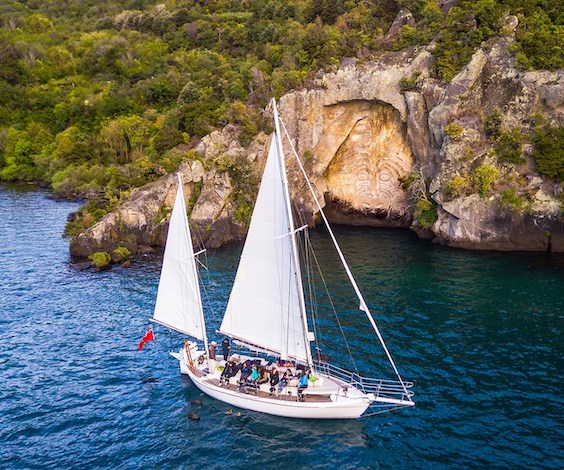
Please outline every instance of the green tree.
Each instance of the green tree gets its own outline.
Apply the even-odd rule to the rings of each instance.
[[[554,24],[545,9],[540,8],[530,14],[526,15],[520,15],[520,24],[517,31],[517,64],[526,69],[544,69],[555,70],[564,67],[564,24],[560,16],[559,23]]]
[[[49,31],[53,29],[53,24],[51,20],[45,16],[39,13],[36,13],[29,16],[26,21],[27,28],[34,33],[43,33]]]
[[[550,177],[560,183],[564,183],[564,127],[557,127],[542,129],[535,132],[533,139],[534,146],[533,155],[537,163],[537,170],[541,173]]]
[[[11,181],[31,181],[38,175],[33,160],[33,144],[27,132],[18,130],[14,128],[10,128],[7,133],[5,141],[4,160],[4,167],[0,172],[0,179]]]
[[[432,53],[436,56],[435,69],[438,75],[446,81],[450,81],[470,59],[476,46],[482,41],[483,37],[481,33],[475,26],[475,18],[473,12],[466,10],[461,7],[451,7],[448,13],[445,22],[445,26]]]

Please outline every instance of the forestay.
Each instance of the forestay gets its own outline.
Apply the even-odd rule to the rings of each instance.
[[[186,212],[181,180],[179,175],[176,197],[170,221],[155,309],[153,319],[163,325],[198,339],[205,340],[205,331],[196,264]]]
[[[271,142],[265,170],[253,213],[249,230],[220,332],[239,339],[250,345],[260,346],[285,358],[293,358],[304,361],[308,361],[308,351],[298,292],[297,270],[292,250],[291,226],[286,199],[281,161],[283,157],[278,145],[278,137],[275,131]]]

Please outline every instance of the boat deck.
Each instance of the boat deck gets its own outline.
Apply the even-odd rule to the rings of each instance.
[[[215,378],[209,378],[206,380],[216,386],[220,386],[229,390],[262,398],[266,398],[284,401],[298,401],[297,389],[294,387],[288,387],[278,394],[276,393],[271,394],[261,389],[255,389],[252,387],[245,387],[239,390],[239,388],[237,384],[230,383],[226,385],[220,385],[219,379]],[[304,392],[302,401],[309,402],[330,402],[332,401],[330,396],[326,394],[322,394],[308,393],[307,388]]]

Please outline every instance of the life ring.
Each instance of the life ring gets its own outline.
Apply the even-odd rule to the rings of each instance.
[[[200,356],[199,356],[198,360],[198,364],[200,364],[200,365],[204,363],[204,356],[202,355]]]

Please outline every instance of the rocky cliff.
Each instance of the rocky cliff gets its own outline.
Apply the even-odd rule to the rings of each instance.
[[[337,223],[380,226],[411,227],[423,236],[445,245],[475,249],[564,251],[563,219],[560,202],[562,187],[537,173],[529,144],[525,141],[521,155],[515,162],[501,162],[495,151],[496,141],[491,134],[530,133],[536,119],[552,127],[564,125],[564,72],[524,72],[516,69],[511,51],[512,36],[508,36],[486,45],[475,53],[468,65],[448,84],[432,78],[433,57],[429,48],[413,48],[395,53],[388,53],[371,62],[344,61],[336,72],[318,75],[313,88],[288,93],[280,99],[279,106],[282,119],[306,168],[330,219]],[[217,246],[244,237],[249,210],[241,210],[241,192],[248,192],[251,186],[241,186],[241,179],[252,180],[260,173],[266,154],[268,136],[259,135],[247,150],[238,145],[236,129],[230,126],[205,137],[197,148],[202,157],[181,166],[191,222],[198,228],[197,235],[209,246]],[[78,258],[124,245],[136,252],[142,246],[162,245],[174,192],[175,178],[168,176],[133,193],[130,201],[73,240],[70,252]],[[293,188],[295,204],[311,216],[314,212],[310,197],[296,182]],[[245,177],[231,169],[248,163],[250,170]],[[289,169],[292,181],[297,169],[290,162]],[[515,28],[516,19],[508,18],[508,27]]]
[[[246,232],[246,219],[238,217],[235,193],[239,188],[235,185],[229,171],[222,162],[234,162],[243,161],[256,166],[251,170],[258,175],[262,168],[267,140],[266,136],[260,136],[246,149],[242,148],[236,139],[237,131],[233,126],[228,126],[221,131],[215,132],[205,137],[199,145],[198,149],[202,158],[183,163],[178,170],[182,178],[187,210],[190,210],[190,220],[192,231],[198,242],[205,243],[209,247],[216,247],[243,238]],[[171,174],[132,192],[130,200],[72,240],[70,244],[70,250],[73,257],[83,259],[98,251],[112,252],[117,247],[124,246],[134,253],[149,251],[155,246],[164,246],[169,217],[173,206],[176,192],[177,176]],[[239,176],[253,180],[253,174]]]

